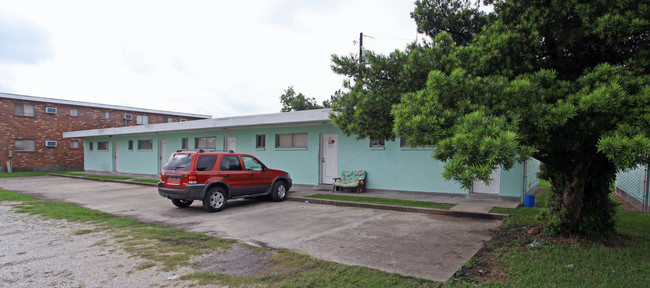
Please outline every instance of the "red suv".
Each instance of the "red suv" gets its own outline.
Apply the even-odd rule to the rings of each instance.
[[[282,201],[286,199],[288,190],[292,187],[292,180],[287,172],[268,168],[259,160],[252,155],[235,153],[217,152],[206,152],[201,151],[179,151],[171,155],[160,174],[161,181],[158,185],[158,192],[162,196],[170,199],[175,206],[182,208],[189,207],[194,200],[201,200],[205,209],[212,212],[219,211],[225,207],[228,199],[268,196],[275,201]]]

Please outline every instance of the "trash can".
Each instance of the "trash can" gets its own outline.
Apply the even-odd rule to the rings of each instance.
[[[535,195],[525,195],[524,202],[524,207],[535,207]]]

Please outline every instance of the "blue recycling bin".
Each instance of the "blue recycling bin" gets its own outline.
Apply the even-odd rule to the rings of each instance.
[[[524,202],[524,207],[535,207],[535,195],[525,195]]]

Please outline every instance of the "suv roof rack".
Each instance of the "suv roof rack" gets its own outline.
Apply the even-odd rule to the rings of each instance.
[[[179,152],[197,152],[201,153],[206,152],[216,152],[231,153],[235,153],[235,151],[233,150],[226,150],[218,151],[215,149],[211,149],[206,151],[205,149],[180,149],[175,151],[178,153]]]

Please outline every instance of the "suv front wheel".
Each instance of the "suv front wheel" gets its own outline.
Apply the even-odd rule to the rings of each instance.
[[[271,195],[271,199],[274,201],[278,202],[283,201],[286,199],[287,195],[286,187],[287,187],[285,183],[281,181],[277,181],[273,186]]]
[[[224,189],[220,187],[214,187],[209,190],[206,194],[203,200],[203,205],[206,210],[212,212],[217,212],[222,210],[225,206],[227,201],[227,197],[226,193]]]

